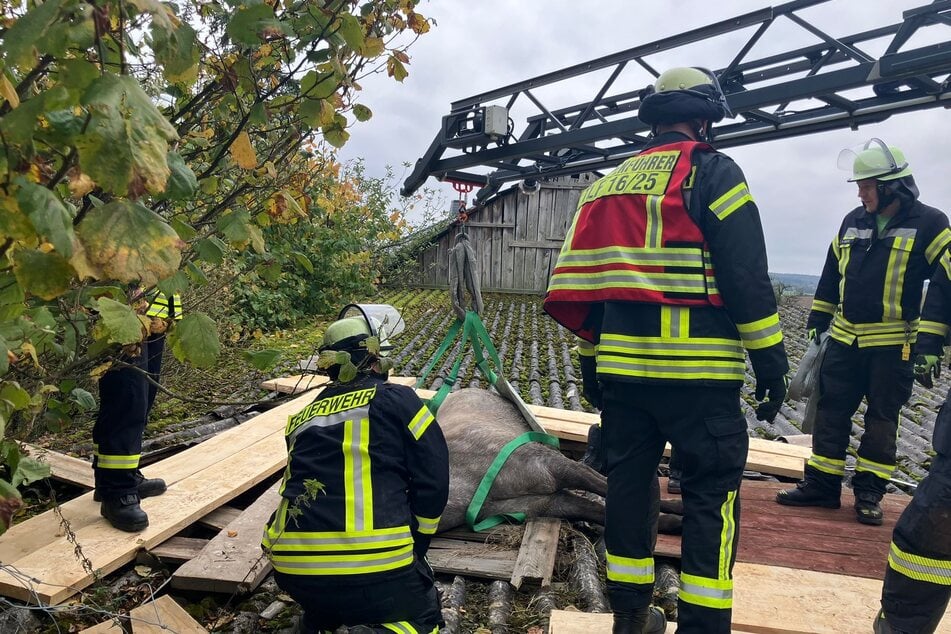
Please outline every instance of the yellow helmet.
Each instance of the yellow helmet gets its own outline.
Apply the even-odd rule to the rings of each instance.
[[[853,175],[849,182],[853,182],[871,178],[882,181],[896,180],[908,176],[912,176],[912,172],[903,153],[899,148],[887,145],[879,139],[873,138],[864,144],[864,148],[853,157],[852,170]]]

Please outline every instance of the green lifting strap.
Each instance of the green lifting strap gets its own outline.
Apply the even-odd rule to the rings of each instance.
[[[556,437],[532,430],[517,437],[505,445],[498,454],[482,479],[466,511],[466,521],[471,530],[478,532],[487,530],[509,519],[520,523],[525,520],[525,513],[514,513],[491,516],[476,524],[476,520],[489,493],[494,480],[511,454],[519,447],[529,442],[540,442],[559,449],[559,441]]]

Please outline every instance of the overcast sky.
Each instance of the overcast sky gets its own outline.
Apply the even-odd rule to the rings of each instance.
[[[374,111],[371,121],[351,127],[351,140],[341,152],[342,158],[364,157],[371,175],[382,176],[388,164],[404,177],[403,162],[415,163],[432,141],[452,101],[769,6],[768,0],[668,0],[652,3],[623,0],[423,0],[418,10],[438,23],[410,49],[410,75],[401,85],[384,76],[364,79],[362,101]],[[855,185],[845,182],[849,174],[836,168],[838,152],[876,136],[904,150],[922,192],[921,200],[947,212],[951,206],[951,154],[949,150],[951,111],[935,109],[895,115],[883,123],[730,149],[726,151],[742,167],[763,219],[771,272],[819,274],[829,244],[844,215],[858,204]],[[927,0],[833,0],[801,12],[801,16],[836,38],[901,21],[902,11],[927,4]],[[747,30],[714,46],[699,45],[647,59],[658,69],[681,65],[725,66],[753,31]],[[778,19],[746,60],[817,43],[818,39],[784,18]],[[544,94],[544,103],[552,109],[590,100],[600,83],[577,81]],[[948,38],[949,27],[933,27],[914,46]],[[888,42],[863,48],[877,58]],[[648,84],[649,75],[643,73],[638,87]],[[429,185],[452,190],[430,178]]]

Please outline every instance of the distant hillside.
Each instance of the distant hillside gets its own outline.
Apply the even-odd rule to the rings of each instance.
[[[819,280],[819,276],[811,275],[784,273],[778,273],[770,272],[770,278],[775,282],[779,282],[798,291],[803,294],[810,295],[814,294]]]

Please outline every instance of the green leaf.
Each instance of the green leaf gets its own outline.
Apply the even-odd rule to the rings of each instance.
[[[267,114],[267,110],[264,102],[257,102],[251,109],[248,120],[250,125],[262,125],[266,124],[268,119]]]
[[[45,252],[34,249],[21,249],[16,250],[13,256],[14,262],[14,273],[19,283],[25,291],[45,300],[51,300],[61,295],[67,290],[69,283],[73,276],[73,270],[66,258],[56,252]]]
[[[246,360],[255,368],[262,371],[267,371],[275,367],[277,363],[281,359],[282,355],[281,350],[271,349],[266,349],[259,351],[244,351],[243,355]]]
[[[319,73],[312,70],[305,74],[301,81],[301,95],[314,100],[326,99],[336,92],[338,85],[333,72],[323,72]]]
[[[143,325],[136,313],[127,305],[102,296],[96,300],[95,304],[101,318],[101,322],[106,331],[108,341],[124,345],[141,341],[143,332]]]
[[[96,409],[96,402],[91,393],[81,388],[78,387],[71,390],[70,395],[73,401],[84,411],[90,411]]]
[[[296,262],[309,273],[314,273],[314,268],[313,264],[309,258],[303,253],[295,251],[292,254]]]
[[[183,21],[176,29],[169,29],[153,24],[152,31],[152,47],[157,62],[162,65],[165,78],[172,83],[189,85],[197,78],[198,64],[200,60],[200,53],[195,30]]]
[[[165,190],[170,171],[167,163],[168,143],[177,139],[177,132],[157,108],[134,77],[107,74],[94,81],[84,93],[82,101],[91,115],[86,133],[77,138],[76,143],[82,170],[107,191],[121,195],[139,195],[145,191],[158,194]]]
[[[325,99],[314,99],[304,98],[301,103],[299,109],[299,113],[304,122],[313,127],[318,127],[331,124],[333,120],[336,110],[329,100]]]
[[[44,187],[29,182],[20,177],[17,181],[17,199],[20,209],[28,215],[37,232],[53,244],[57,252],[67,258],[72,255],[72,243],[74,236],[72,220],[73,216],[55,193]]]
[[[100,71],[94,63],[90,62],[83,58],[77,58],[75,59],[69,59],[57,60],[57,74],[56,76],[60,83],[72,93],[77,95],[82,93],[94,80],[100,76]]]
[[[78,227],[78,232],[90,262],[99,267],[107,277],[124,282],[140,282],[146,286],[151,286],[175,273],[180,267],[182,242],[175,231],[157,214],[138,203],[126,200],[116,200],[101,207],[91,209]]]
[[[214,264],[218,264],[222,262],[225,254],[228,250],[228,246],[223,241],[216,237],[212,237],[199,240],[195,243],[193,247],[199,258],[204,261]]]
[[[35,44],[55,22],[59,15],[60,8],[64,0],[49,0],[33,7],[24,15],[15,21],[4,34],[2,49],[9,63],[24,68],[30,69],[34,66],[36,57]]]
[[[349,362],[341,366],[338,376],[338,380],[343,383],[347,383],[350,382],[356,378],[358,371],[356,367],[352,362]]]
[[[191,169],[185,162],[180,155],[174,152],[169,152],[167,156],[167,162],[170,172],[170,174],[165,191],[161,198],[178,201],[192,198],[198,187],[197,179],[194,173]]]
[[[359,51],[363,47],[365,36],[359,21],[354,15],[345,12],[341,17],[341,21],[339,27],[339,33],[344,39],[347,45],[355,51]]]
[[[9,369],[9,360],[8,355],[9,347],[5,338],[0,335],[0,375],[5,374]],[[2,430],[0,430],[0,435],[2,435]]]
[[[188,276],[196,285],[203,286],[208,284],[208,279],[200,268],[193,262],[187,262],[185,269]]]
[[[166,295],[171,295],[184,292],[189,286],[189,279],[185,272],[180,270],[170,277],[160,281],[157,285],[158,289]]]
[[[9,528],[12,523],[12,517],[22,505],[22,500],[19,493],[14,486],[0,477],[0,536]]]
[[[244,210],[239,211],[233,211],[220,216],[216,222],[217,227],[232,246],[241,250],[250,244],[256,252],[261,253],[265,252],[263,236],[259,228],[252,224],[249,213]]]
[[[197,235],[197,231],[191,226],[177,218],[172,218],[169,222],[170,226],[174,229],[180,238],[184,241],[188,241],[192,239]]]
[[[402,62],[395,56],[391,55],[387,60],[387,74],[395,79],[396,81],[401,82],[408,76],[408,72]]]
[[[368,120],[372,117],[372,111],[368,107],[361,104],[358,104],[353,107],[353,113],[356,119],[361,122],[364,122]]]
[[[344,146],[351,135],[346,130],[341,127],[334,125],[322,127],[322,132],[325,140],[331,145],[336,148],[340,148]]]
[[[262,40],[261,34],[273,31],[286,32],[286,26],[276,18],[273,10],[269,5],[262,3],[240,8],[231,19],[227,27],[227,34],[236,42],[249,47],[259,45]]]
[[[216,325],[212,319],[203,313],[191,313],[176,323],[168,337],[173,353],[179,361],[188,361],[198,367],[209,367],[215,362],[220,350]]]
[[[8,402],[14,411],[23,409],[30,404],[30,394],[16,382],[4,382],[0,387],[0,399]]]
[[[27,456],[21,456],[12,478],[12,482],[13,486],[19,486],[23,484],[27,484],[50,477],[51,473],[51,469],[49,464]]]
[[[21,210],[16,199],[8,196],[2,196],[0,199],[0,238],[10,238],[14,240],[27,240],[36,237],[36,231],[27,215]]]

